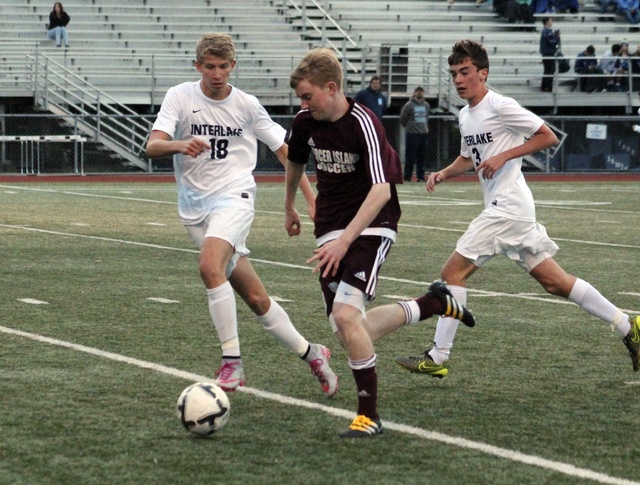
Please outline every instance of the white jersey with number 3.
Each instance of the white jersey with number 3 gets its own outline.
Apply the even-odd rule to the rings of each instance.
[[[523,108],[513,99],[489,90],[479,104],[471,108],[467,105],[459,112],[459,124],[461,136],[461,156],[471,158],[476,168],[482,162],[500,153],[520,145],[525,142],[525,137],[530,137],[544,124],[543,120],[533,113]],[[533,197],[521,171],[522,158],[517,158],[509,161],[489,179],[484,179],[481,173],[478,174],[483,190],[485,211],[515,220],[526,221],[535,221],[535,207]]]
[[[183,224],[196,224],[201,222],[214,206],[245,204],[253,208],[253,198],[241,198],[242,191],[256,187],[252,172],[257,164],[257,139],[263,142],[274,152],[284,144],[286,130],[272,120],[256,98],[234,87],[227,98],[219,101],[211,99],[203,94],[199,81],[183,83],[168,90],[153,128],[166,133],[175,140],[197,137],[212,147],[195,158],[180,154],[174,155],[174,168],[178,191],[178,212]]]

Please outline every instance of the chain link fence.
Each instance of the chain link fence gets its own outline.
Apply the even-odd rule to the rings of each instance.
[[[146,170],[120,157],[101,144],[99,132],[88,133],[81,131],[82,116],[38,115],[0,115],[0,173],[17,175],[149,173],[173,172],[172,159],[143,160]],[[554,156],[542,157],[543,169],[529,165],[523,170],[537,172],[640,172],[640,116],[576,117],[545,116],[545,120],[567,134],[565,141]],[[438,114],[430,117],[428,146],[425,168],[427,172],[440,169],[452,162],[461,148],[456,116]],[[383,118],[386,134],[404,162],[404,131],[395,115]],[[280,173],[284,170],[275,156],[266,146],[260,144],[256,171],[262,173]],[[290,129],[293,115],[272,117],[286,129]],[[42,137],[42,139],[28,141],[25,137]],[[149,122],[155,120],[155,115],[148,115]]]

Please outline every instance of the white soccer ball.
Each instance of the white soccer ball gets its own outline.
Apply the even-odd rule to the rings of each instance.
[[[226,424],[230,416],[230,403],[227,395],[220,387],[213,383],[207,382],[197,382],[184,389],[177,401],[177,415],[184,428],[195,435],[208,436],[222,429]]]

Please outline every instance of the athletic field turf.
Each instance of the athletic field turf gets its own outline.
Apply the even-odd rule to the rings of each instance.
[[[635,374],[621,338],[605,324],[567,301],[547,295],[537,283],[504,257],[493,260],[471,278],[468,305],[478,319],[476,328],[460,327],[444,382],[405,372],[393,362],[393,356],[423,352],[433,337],[435,319],[402,329],[378,343],[379,407],[386,434],[366,440],[340,440],[336,433],[348,426],[356,408],[355,386],[343,350],[336,344],[326,320],[317,281],[305,261],[313,252],[312,226],[307,221],[299,238],[288,238],[283,228],[283,184],[259,183],[256,218],[249,242],[253,263],[270,293],[288,311],[303,336],[332,348],[332,366],[341,378],[338,398],[326,400],[307,366],[270,337],[238,298],[239,327],[247,384],[243,391],[231,394],[232,416],[226,429],[209,439],[197,439],[184,432],[175,415],[175,402],[182,389],[196,380],[212,379],[221,353],[212,327],[197,267],[198,255],[177,217],[175,186],[171,183],[0,183],[0,484],[405,484],[640,484],[638,432],[640,411],[640,374]],[[531,182],[539,218],[561,249],[556,259],[566,270],[588,281],[625,312],[640,313],[640,206],[637,182],[597,182]],[[432,195],[415,183],[398,187],[403,210],[399,238],[382,270],[376,305],[421,295],[438,273],[466,226],[483,208],[478,183],[445,183]]]

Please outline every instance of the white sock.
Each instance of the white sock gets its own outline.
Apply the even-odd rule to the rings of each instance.
[[[237,326],[236,303],[234,292],[228,281],[223,284],[213,289],[207,289],[209,311],[221,344],[223,356],[240,356],[240,351]]]
[[[309,346],[308,342],[296,329],[292,323],[288,315],[279,304],[270,298],[271,305],[267,313],[261,316],[257,316],[258,321],[264,326],[265,330],[282,343],[285,347],[301,356],[305,354]]]
[[[614,305],[605,298],[589,283],[579,278],[577,278],[568,298],[568,300],[578,304],[582,309],[612,325],[622,336],[626,336],[630,329],[629,317],[621,311]]]
[[[459,321],[453,318],[443,317],[439,317],[434,339],[434,345],[429,354],[436,364],[441,364],[449,359],[450,353],[457,330]],[[455,299],[462,305],[466,305],[467,297],[467,288],[453,285],[446,285],[451,292]]]
[[[417,302],[414,299],[409,301],[401,301],[397,303],[404,309],[405,315],[405,325],[412,325],[418,323],[420,320],[420,309]]]
[[[375,367],[376,365],[377,355],[374,353],[371,357],[361,360],[354,360],[348,359],[348,363],[349,367],[353,370],[360,370],[368,368]]]

